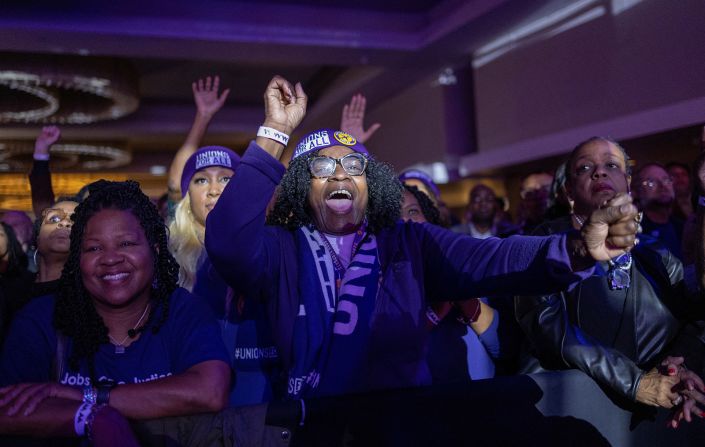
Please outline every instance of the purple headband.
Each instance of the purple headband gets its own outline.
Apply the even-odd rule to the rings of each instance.
[[[183,169],[181,179],[181,189],[182,199],[187,194],[190,182],[196,172],[208,167],[217,166],[235,170],[240,161],[240,157],[236,153],[229,149],[221,146],[208,146],[199,149],[193,154],[189,158],[186,162]]]
[[[295,149],[292,159],[296,158],[307,153],[335,146],[340,146],[347,147],[356,152],[364,154],[370,157],[369,153],[363,144],[359,142],[351,135],[342,131],[338,131],[331,129],[320,129],[306,135],[298,144]]]
[[[424,172],[416,169],[411,169],[406,171],[399,175],[399,180],[403,182],[409,179],[415,179],[420,181],[430,189],[434,194],[436,198],[440,198],[440,191],[438,187],[430,176]]]

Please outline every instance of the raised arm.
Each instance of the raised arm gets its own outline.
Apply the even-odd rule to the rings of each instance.
[[[306,113],[308,98],[303,89],[302,85],[298,83],[294,86],[287,80],[279,76],[274,76],[267,86],[264,94],[265,120],[262,127],[270,128],[290,136],[302,121]],[[285,146],[276,140],[262,136],[258,136],[255,141],[257,145],[277,160],[281,159]]]
[[[422,243],[422,253],[427,297],[432,300],[458,299],[463,296],[536,295],[560,291],[590,274],[596,260],[606,260],[633,248],[637,226],[634,219],[637,213],[629,197],[623,195],[612,201],[606,208],[594,211],[580,233],[573,231],[566,234],[547,237],[514,236],[506,239],[493,238],[480,240],[447,231],[431,225],[409,226]]]
[[[196,109],[194,121],[185,141],[175,155],[168,172],[168,188],[169,200],[175,203],[181,200],[180,182],[183,168],[187,160],[198,148],[214,115],[221,109],[230,93],[230,88],[218,93],[220,81],[218,75],[213,78],[209,77],[192,83],[192,88]]]
[[[344,105],[341,118],[340,129],[352,135],[363,144],[370,139],[375,132],[381,127],[381,123],[375,123],[366,130],[363,129],[366,107],[366,99],[364,95],[360,94],[356,94],[351,99],[350,103]]]
[[[51,179],[51,174],[49,170],[50,147],[59,140],[61,134],[60,129],[56,126],[45,126],[42,129],[35,142],[35,146],[33,156],[33,164],[29,174],[29,178],[32,200],[32,205],[33,211],[36,217],[41,216],[42,210],[50,207],[54,202],[54,194]]]
[[[279,282],[278,243],[275,228],[265,226],[266,208],[286,169],[279,160],[285,147],[280,141],[259,135],[245,153],[234,177],[228,184],[207,219],[205,244],[210,260],[228,284],[249,296],[258,294],[261,286]],[[264,94],[265,116],[263,127],[289,136],[305,117],[307,98],[300,84],[295,87],[279,76],[275,76],[268,85]]]

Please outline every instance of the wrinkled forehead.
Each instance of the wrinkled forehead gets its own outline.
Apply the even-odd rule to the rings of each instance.
[[[318,154],[320,156],[326,156],[334,158],[339,158],[354,152],[353,150],[347,147],[341,146],[334,146],[326,148],[319,151]]]
[[[583,159],[618,159],[622,164],[622,166],[626,166],[626,161],[624,157],[624,153],[615,145],[608,141],[598,140],[585,145],[577,151],[573,160],[573,166],[579,161]]]

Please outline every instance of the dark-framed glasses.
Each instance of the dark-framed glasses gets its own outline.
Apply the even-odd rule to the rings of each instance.
[[[63,209],[59,208],[48,208],[42,211],[42,224],[46,223],[57,224],[64,220],[71,221],[71,217],[74,213],[66,213]]]
[[[318,156],[313,158],[309,164],[309,169],[312,176],[316,178],[323,178],[332,176],[335,172],[336,166],[339,163],[347,174],[353,176],[357,176],[362,175],[365,171],[368,161],[366,157],[359,153],[350,153],[338,159],[326,156]]]

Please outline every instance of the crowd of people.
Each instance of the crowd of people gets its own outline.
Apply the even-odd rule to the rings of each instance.
[[[138,445],[127,421],[192,415],[267,402],[295,402],[300,424],[306,425],[306,400],[383,390],[444,384],[550,370],[578,369],[625,401],[671,410],[670,427],[704,417],[705,399],[705,269],[705,154],[692,165],[643,163],[634,170],[625,149],[608,137],[594,137],[579,143],[555,173],[537,172],[522,179],[518,220],[512,223],[503,199],[484,183],[471,188],[463,221],[454,220],[433,180],[421,170],[398,172],[373,156],[367,146],[381,125],[364,126],[365,98],[357,94],[343,110],[340,130],[325,128],[306,134],[295,147],[288,141],[305,118],[308,99],[302,87],[275,75],[264,92],[264,122],[242,156],[225,146],[200,146],[210,122],[226,102],[230,90],[220,88],[218,76],[193,82],[196,117],[183,146],[176,152],[168,173],[168,191],[156,207],[135,182],[97,181],[68,197],[54,198],[48,164],[51,145],[61,137],[58,127],[45,127],[37,138],[30,180],[35,221],[20,211],[5,211],[0,229],[0,387],[0,434],[48,437],[85,437],[98,444]],[[286,146],[294,147],[287,167],[282,163]]]

